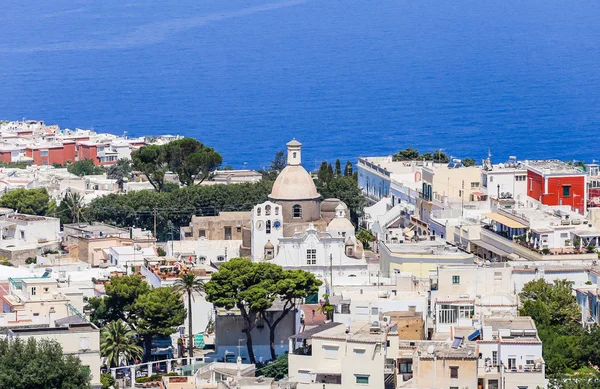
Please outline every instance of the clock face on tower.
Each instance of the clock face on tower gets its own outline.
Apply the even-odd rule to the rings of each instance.
[[[257,221],[255,225],[257,230],[263,230],[264,226],[264,221],[260,220],[258,221]]]
[[[276,229],[279,229],[281,226],[281,221],[276,219],[273,223],[273,227]]]

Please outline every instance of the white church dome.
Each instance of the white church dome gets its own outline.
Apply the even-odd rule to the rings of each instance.
[[[327,228],[328,230],[333,231],[343,231],[354,230],[354,226],[352,224],[347,218],[343,217],[335,217],[329,224]]]
[[[288,164],[279,174],[274,184],[269,198],[275,200],[311,200],[320,198],[313,180],[311,176],[301,165],[301,143],[294,139],[287,143],[288,159]]]
[[[327,231],[343,231],[354,230],[354,227],[350,221],[346,217],[347,207],[341,203],[335,208],[336,213],[336,217],[328,224]]]
[[[278,176],[273,186],[272,191],[269,197],[275,200],[299,200],[316,199],[320,197],[313,180],[309,173],[300,165],[287,165]]]

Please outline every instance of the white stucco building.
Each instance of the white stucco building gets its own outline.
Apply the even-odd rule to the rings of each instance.
[[[365,260],[360,258],[352,258],[347,255],[354,246],[349,237],[334,236],[329,232],[319,232],[312,224],[305,231],[299,232],[290,237],[284,237],[279,240],[279,252],[271,262],[281,266],[285,269],[302,269],[310,271],[319,277],[332,273],[339,275],[344,274],[348,277],[356,277],[362,272],[367,270],[367,264]],[[348,240],[348,250],[346,246]]]
[[[283,237],[283,221],[281,213],[281,206],[270,201],[267,201],[254,207],[251,216],[252,256],[253,261],[271,260],[277,253],[274,248],[279,246],[279,239]]]

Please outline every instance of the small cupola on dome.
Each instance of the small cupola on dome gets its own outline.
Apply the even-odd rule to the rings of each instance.
[[[341,218],[345,218],[347,209],[344,205],[340,203],[340,204],[337,205],[335,209],[336,214],[336,218],[343,217]]]
[[[332,232],[335,231],[343,231],[345,232],[354,231],[354,227],[350,221],[346,217],[346,213],[347,209],[345,205],[341,204],[338,204],[335,209],[336,215],[334,219],[328,224],[327,230]]]
[[[264,247],[266,249],[274,249],[274,245],[272,244],[270,240],[268,240]]]
[[[286,144],[287,148],[287,158],[288,156],[287,163],[289,165],[301,165],[301,150],[302,144],[294,138]]]

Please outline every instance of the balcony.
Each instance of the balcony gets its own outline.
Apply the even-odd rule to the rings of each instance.
[[[301,347],[300,347],[296,349],[292,352],[293,355],[304,356],[312,356],[312,347],[310,344],[309,346]]]
[[[544,373],[544,364],[542,363],[538,363],[534,364],[527,365],[521,365],[509,368],[505,366],[503,366],[504,374],[512,374],[535,373]]]
[[[552,249],[545,254],[542,250],[537,250],[529,243],[511,239],[505,234],[498,233],[489,226],[485,226],[481,229],[480,236],[482,241],[510,254],[515,254],[523,258],[530,260],[593,260],[598,258],[597,253],[572,253],[567,251],[567,249]]]
[[[386,359],[384,366],[384,374],[393,374],[395,373],[396,365],[395,361],[392,359]]]

